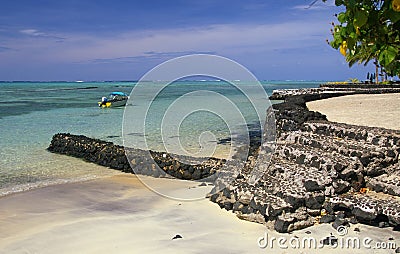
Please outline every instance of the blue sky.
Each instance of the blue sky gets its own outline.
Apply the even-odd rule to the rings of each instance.
[[[245,66],[261,80],[345,80],[351,78],[365,78],[367,71],[373,71],[371,67],[356,66],[349,69],[342,56],[325,42],[330,36],[331,22],[335,20],[334,14],[340,11],[330,0],[326,3],[319,2],[310,8],[306,9],[312,0],[275,0],[253,1],[233,0],[227,1],[209,0],[193,1],[189,0],[97,1],[72,0],[68,1],[34,0],[15,0],[2,3],[0,19],[0,80],[136,80],[156,65],[174,57],[196,53],[206,53],[215,54],[230,58]]]

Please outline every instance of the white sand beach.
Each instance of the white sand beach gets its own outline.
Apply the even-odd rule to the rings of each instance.
[[[306,104],[310,111],[317,111],[326,115],[329,121],[365,126],[380,127],[390,129],[400,130],[400,93],[395,93],[393,94],[382,94],[360,95],[351,95],[315,101],[309,102]]]
[[[358,249],[326,246],[322,249],[294,249],[289,245],[289,241],[313,237],[319,241],[332,233],[337,236],[336,230],[327,224],[316,226],[289,234],[278,234],[263,225],[240,220],[232,213],[221,209],[216,205],[205,199],[198,201],[180,201],[164,198],[145,188],[134,175],[125,174],[86,182],[51,186],[0,198],[0,253],[154,253],[355,253],[387,253],[389,250],[367,249],[363,245]],[[378,229],[362,225],[352,225],[349,229],[348,237],[357,237],[362,240],[369,237],[372,245],[378,242],[395,242],[400,247],[400,232],[393,232],[391,228]],[[148,178],[149,181],[156,181],[169,193],[179,190],[204,191],[197,183],[165,179]],[[276,241],[264,248],[258,247],[258,241],[266,236],[270,242],[273,237],[283,237],[286,241],[287,249],[280,248]],[[171,240],[177,234],[182,235],[181,239]],[[353,231],[357,227],[361,232]],[[394,253],[391,249],[389,253]]]

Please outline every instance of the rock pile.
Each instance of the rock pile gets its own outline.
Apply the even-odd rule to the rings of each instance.
[[[291,97],[287,98],[284,103],[277,104],[273,105],[275,112],[276,127],[276,131],[278,135],[283,132],[298,130],[303,124],[308,121],[319,120],[327,120],[326,116],[318,112],[310,111],[307,109],[306,104],[310,99],[305,98],[305,96],[296,95]],[[319,100],[321,98],[318,96]]]
[[[288,232],[310,226],[316,223],[326,223],[333,222],[335,227],[351,222],[360,222],[373,225],[396,226],[400,225],[400,163],[399,159],[400,149],[400,132],[385,129],[364,127],[328,122],[323,115],[308,111],[302,98],[296,98],[276,106],[276,116],[279,133],[276,150],[265,174],[255,185],[248,184],[248,175],[245,171],[231,184],[223,191],[211,194],[210,200],[219,204],[221,208],[235,212],[239,218],[260,223],[274,221],[275,229],[280,232]],[[383,192],[377,197],[376,192]]]
[[[48,147],[48,151],[84,159],[84,160],[129,173],[135,172],[140,174],[158,177],[162,176],[166,177],[169,175],[179,179],[194,180],[203,179],[212,175],[226,162],[224,160],[213,158],[206,159],[185,157],[186,162],[194,161],[193,163],[187,164],[182,163],[175,159],[174,155],[161,152],[147,151],[136,149],[131,149],[125,150],[123,146],[114,145],[113,143],[91,138],[81,135],[76,135],[60,133],[53,136],[50,146]],[[200,160],[203,163],[195,163]]]

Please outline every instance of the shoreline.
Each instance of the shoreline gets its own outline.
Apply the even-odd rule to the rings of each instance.
[[[257,250],[256,239],[263,234],[264,228],[260,225],[236,220],[234,215],[228,216],[215,205],[211,205],[207,199],[194,202],[188,202],[166,199],[145,188],[134,175],[127,174],[104,179],[100,179],[89,182],[52,186],[14,195],[0,199],[3,209],[0,213],[0,226],[1,230],[0,253],[14,253],[27,252],[52,253],[56,252],[70,253],[77,249],[84,253],[133,253],[155,253],[162,249],[164,253],[176,253],[178,247],[181,253],[189,253],[195,249],[202,249],[211,252],[216,249],[222,251],[227,249],[226,243],[221,238],[230,238],[229,250],[244,250],[248,249]],[[176,191],[176,185],[197,187],[193,190],[204,188],[192,183],[183,183],[168,179],[157,179],[153,178],[148,180],[156,182],[166,190]],[[183,239],[171,240],[177,234],[181,235]],[[244,239],[245,243],[235,243],[234,239]],[[215,224],[219,224],[219,229],[215,230]],[[218,240],[223,243],[218,247]],[[255,228],[258,233],[253,232]]]
[[[317,115],[315,119],[321,119],[325,120],[324,116],[325,114],[317,114],[320,113],[318,110],[322,103],[324,110],[320,110],[323,112],[328,108],[333,109],[332,105],[338,102],[335,100],[341,100],[347,97],[353,97],[362,96],[363,98],[367,98],[371,96],[377,96],[381,97],[390,96],[400,96],[400,93],[392,93],[394,94],[362,95],[344,95],[344,97],[312,100],[313,101],[306,102],[306,107],[309,108],[309,111],[316,111]],[[87,179],[65,180],[56,180],[55,183],[42,185],[42,183],[39,183],[39,186],[31,187],[24,188],[23,190],[14,191],[10,191],[10,192],[0,196],[0,198],[5,197],[16,194],[26,192],[40,188],[45,188],[49,186],[52,186],[68,184],[81,183],[91,181],[95,181],[101,179],[114,177],[114,175],[105,175],[99,176],[91,177]],[[115,176],[116,175],[124,175],[125,173],[129,174],[133,173],[129,169],[127,172],[121,171],[123,172],[116,172]],[[365,127],[378,128],[383,128],[385,127],[373,126],[364,125]],[[86,163],[93,163],[93,165],[98,165],[98,163],[94,163],[86,160]],[[400,129],[385,128],[391,131],[392,130],[400,130]],[[217,156],[216,155],[215,159],[224,159]],[[295,95],[292,97],[300,97],[302,96]],[[324,104],[326,102],[332,100],[332,102]],[[331,113],[335,111],[335,109],[328,112]],[[330,121],[326,119],[329,122],[336,122],[334,121]],[[358,124],[354,124],[352,125],[359,126]],[[293,105],[289,105],[289,107],[293,107]],[[112,143],[107,141],[106,143]],[[164,153],[163,151],[159,153]],[[111,168],[106,166],[104,167]]]
[[[304,248],[308,253],[330,253],[340,248],[319,243],[332,234],[343,242],[348,238],[371,239],[371,246],[376,243],[393,243],[400,246],[400,237],[389,229],[376,229],[372,227],[358,224],[349,226],[348,235],[341,237],[329,224],[322,224],[290,234],[282,234],[262,225],[237,219],[234,214],[228,213],[206,199],[193,202],[177,201],[160,197],[143,186],[134,175],[125,174],[103,179],[99,179],[88,182],[51,186],[22,193],[0,199],[0,203],[4,208],[0,213],[0,253],[71,253],[77,250],[84,253],[157,253],[161,250],[165,253],[198,253],[199,250],[210,253],[223,252],[248,253],[264,253],[269,250],[278,253],[299,253],[303,248],[279,248],[276,241],[271,243],[270,238],[297,239],[306,239],[315,238],[319,248]],[[166,189],[175,190],[177,184],[175,180],[151,178]],[[364,253],[368,249],[361,245],[361,248],[339,249],[343,253]],[[260,238],[269,239],[267,247],[265,242],[259,247]],[[387,253],[388,249],[375,252],[377,253]],[[178,234],[183,238],[172,239]]]

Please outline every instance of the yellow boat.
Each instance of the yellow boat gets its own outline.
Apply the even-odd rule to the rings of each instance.
[[[122,92],[111,92],[108,97],[102,97],[101,101],[98,102],[99,107],[105,108],[114,107],[118,107],[125,106],[129,98],[128,95]]]

